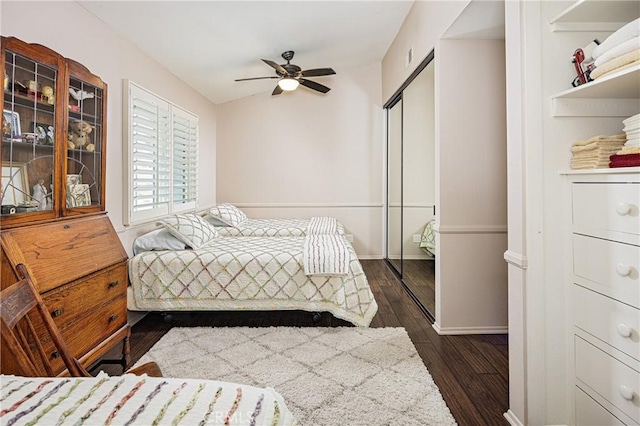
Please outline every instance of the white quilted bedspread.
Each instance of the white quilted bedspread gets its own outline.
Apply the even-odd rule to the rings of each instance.
[[[283,310],[327,311],[358,326],[368,326],[377,310],[377,305],[359,261],[351,245],[347,242],[351,258],[348,276],[305,276],[303,265],[303,238],[275,238],[243,237],[239,238],[218,238],[199,250],[155,251],[141,253],[130,259],[129,272],[133,294],[129,309],[136,310]]]
[[[310,219],[248,219],[235,227],[217,227],[220,236],[229,237],[227,236],[266,237],[298,237],[307,235],[307,228],[310,222]],[[337,234],[344,234],[344,226],[339,222],[337,222]]]

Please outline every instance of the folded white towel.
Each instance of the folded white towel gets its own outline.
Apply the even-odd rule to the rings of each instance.
[[[640,49],[640,35],[626,41],[604,53],[596,59],[594,63],[596,67],[600,66],[608,61],[623,55],[632,51]]]
[[[306,235],[303,248],[303,263],[305,275],[343,276],[348,274],[350,260],[348,243],[343,235]]]
[[[623,120],[623,124],[626,126],[627,126],[635,124],[640,124],[640,114],[636,114]]]
[[[640,60],[640,49],[637,49],[617,57],[608,61],[597,67],[591,71],[590,76],[594,80],[605,75],[606,74],[613,71],[621,71],[623,68]]]
[[[332,234],[337,234],[337,219],[333,217],[312,217],[307,228],[306,234],[309,235]]]
[[[630,39],[631,39],[640,35],[640,18],[639,18],[623,26],[612,34],[593,50],[592,57],[596,59],[608,51]]]
[[[610,71],[605,72],[599,71],[603,73],[598,74],[598,78],[601,78],[609,76],[613,74],[618,74],[627,69],[636,67],[640,67],[640,58],[636,61],[630,62],[626,64],[619,67],[612,67]],[[634,54],[635,53],[640,53],[640,51],[636,52],[630,52],[609,61],[603,64],[602,67],[612,63],[625,56]],[[594,80],[597,78],[589,74]],[[596,70],[594,69],[592,72]]]

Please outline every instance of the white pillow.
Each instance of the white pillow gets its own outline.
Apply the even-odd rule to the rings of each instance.
[[[147,251],[160,250],[184,250],[187,248],[186,244],[175,237],[165,228],[161,228],[142,235],[135,239],[133,245],[133,251],[134,255]]]
[[[213,217],[218,219],[229,226],[237,226],[243,222],[247,220],[247,216],[239,209],[233,205],[228,203],[224,203],[216,206],[212,208],[208,211],[208,214]]]
[[[193,249],[197,249],[203,246],[218,236],[217,230],[206,221],[198,215],[191,213],[186,214],[178,214],[164,218],[157,223],[163,226],[175,237],[186,244]]]

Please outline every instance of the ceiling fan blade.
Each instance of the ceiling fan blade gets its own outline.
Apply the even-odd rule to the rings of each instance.
[[[271,76],[269,77],[261,77],[249,78],[237,79],[233,81],[246,81],[250,80],[267,79],[276,79],[281,77],[275,76]]]
[[[326,93],[331,90],[329,87],[323,85],[313,81],[300,78],[299,80],[300,84],[306,87],[317,91],[322,93]]]
[[[287,75],[287,72],[285,68],[275,62],[270,60],[263,59],[261,60],[270,66],[283,75]]]
[[[336,72],[331,68],[317,68],[319,69],[314,69],[304,70],[301,72],[301,76],[304,77],[310,77],[323,76],[336,74]]]
[[[278,85],[276,85],[276,86],[272,93],[272,96],[281,94],[283,91],[283,89]]]

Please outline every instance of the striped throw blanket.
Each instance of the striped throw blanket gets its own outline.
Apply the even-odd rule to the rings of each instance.
[[[305,239],[303,253],[303,262],[304,270],[306,275],[325,275],[342,276],[348,274],[350,261],[348,243],[342,235],[307,235]]]
[[[309,224],[307,228],[307,235],[314,235],[333,234],[337,234],[337,222],[336,218],[332,217],[312,217]]]

